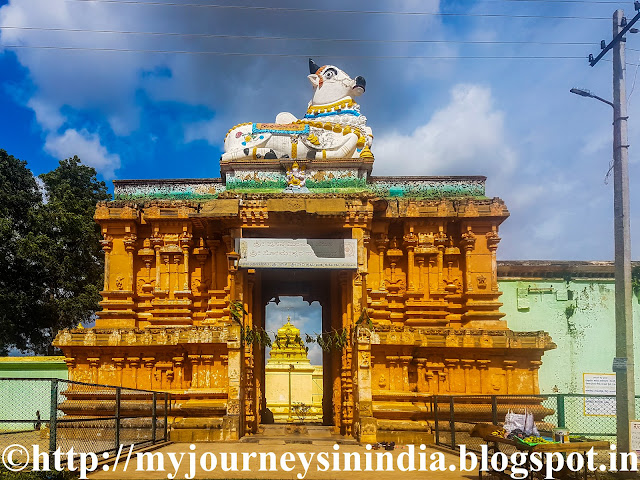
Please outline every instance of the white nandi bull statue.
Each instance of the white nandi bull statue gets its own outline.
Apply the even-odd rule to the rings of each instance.
[[[319,67],[310,58],[309,65],[311,73],[308,77],[315,90],[304,118],[298,119],[289,112],[283,112],[277,115],[275,123],[246,123],[235,126],[226,135],[224,145],[225,152],[220,161],[227,161],[251,159],[310,159],[357,158],[361,156],[373,157],[368,149],[371,145],[373,136],[370,128],[366,126],[366,117],[360,114],[360,106],[352,99],[364,93],[366,83],[364,78],[360,76],[353,79],[337,67],[330,65]]]

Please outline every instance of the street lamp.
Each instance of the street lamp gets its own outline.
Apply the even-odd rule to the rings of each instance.
[[[585,97],[593,98],[598,100],[609,105],[613,108],[614,108],[614,104],[611,102],[591,93],[590,91],[582,89],[575,88],[571,88],[569,92]]]
[[[573,88],[569,92],[582,96],[593,98],[609,105],[613,108],[613,161],[614,195],[615,293],[616,357],[614,358],[613,369],[616,375],[616,414],[618,451],[630,452],[629,422],[635,418],[635,387],[631,272],[630,231],[630,215],[629,192],[627,122],[626,97],[624,78],[624,57],[616,51],[614,57],[614,102],[610,102],[585,90]]]

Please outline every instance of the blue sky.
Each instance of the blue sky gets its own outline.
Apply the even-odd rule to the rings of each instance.
[[[193,0],[187,3],[349,10],[392,11],[396,14],[313,12],[202,7],[143,5],[147,0],[130,3],[76,0],[0,0],[0,45],[76,47],[102,49],[244,53],[248,56],[0,47],[0,147],[27,162],[36,175],[56,167],[58,159],[76,154],[98,170],[102,179],[219,177],[219,156],[227,129],[244,121],[272,121],[280,110],[302,115],[311,96],[306,57],[314,57],[319,64],[331,63],[367,79],[367,91],[359,100],[374,134],[375,175],[488,175],[487,194],[505,199],[512,215],[501,227],[500,259],[612,260],[612,182],[603,182],[611,157],[611,111],[606,105],[568,93],[572,86],[587,88],[604,98],[611,98],[611,63],[605,60],[592,69],[586,62],[588,53],[598,53],[600,39],[611,40],[611,16],[615,8],[624,8],[631,19],[633,2],[595,2],[487,0],[482,1],[394,0],[327,0],[320,5],[280,0],[267,3]],[[640,201],[633,189],[639,177],[640,115],[640,78],[638,87],[629,98],[633,252],[640,259],[638,236]],[[640,63],[640,36],[628,36],[628,63]],[[286,38],[264,39],[206,37],[199,34]],[[396,12],[463,13],[469,16],[400,14]],[[628,66],[628,95],[636,77],[637,67]],[[188,35],[99,33],[94,31],[179,33]],[[588,45],[550,45],[542,42],[593,42]],[[408,43],[403,40],[436,40],[444,43]],[[579,57],[546,59],[522,58],[534,56]],[[308,41],[300,38],[338,39],[343,41]],[[491,59],[467,58],[479,56],[516,57]],[[519,18],[515,16],[537,15],[549,18]],[[352,42],[344,39],[372,40],[376,42]]]
[[[301,297],[293,297],[281,296],[278,304],[271,302],[266,305],[265,312],[266,317],[265,326],[265,330],[269,333],[272,341],[277,330],[287,322],[289,316],[293,325],[301,331],[301,339],[305,339],[305,333],[315,338],[322,330],[322,307],[317,301],[310,304]],[[317,343],[308,343],[308,357],[313,365],[322,365],[322,350]],[[268,361],[270,354],[270,349],[268,346],[265,353]]]

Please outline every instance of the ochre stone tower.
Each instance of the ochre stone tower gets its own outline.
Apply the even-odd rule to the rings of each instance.
[[[289,317],[284,325],[278,329],[265,366],[265,403],[271,414],[275,423],[288,422],[302,420],[315,423],[322,420],[322,366],[312,366],[308,354],[308,349],[301,336],[300,330],[293,325]],[[306,406],[305,415],[296,415],[296,404]]]
[[[172,392],[172,440],[232,440],[258,431],[264,399],[264,350],[260,343],[247,342],[243,330],[264,328],[264,305],[275,295],[299,295],[322,304],[323,331],[344,331],[348,340],[324,356],[324,423],[361,440],[428,441],[431,435],[431,394],[537,394],[537,374],[544,351],[555,347],[546,333],[509,331],[500,309],[496,256],[499,226],[510,214],[501,199],[485,197],[484,177],[372,177],[371,133],[352,100],[310,106],[305,118],[290,124],[242,124],[229,133],[245,145],[229,146],[221,161],[221,179],[115,181],[115,201],[98,204],[95,216],[104,236],[105,272],[102,307],[94,328],[59,332],[54,344],[64,351],[71,379]],[[325,75],[324,88],[345,72],[329,75],[331,67],[321,67],[316,74]],[[355,79],[353,89],[357,93],[364,81]]]

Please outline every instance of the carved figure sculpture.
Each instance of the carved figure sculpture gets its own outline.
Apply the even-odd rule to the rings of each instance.
[[[290,170],[287,170],[286,178],[288,186],[286,190],[294,191],[298,190],[299,191],[303,190],[308,191],[305,186],[306,182],[306,174],[304,169],[301,170],[297,162],[294,162]]]
[[[343,71],[333,65],[317,66],[310,58],[309,63],[310,73],[308,77],[315,91],[303,119],[298,119],[290,112],[282,112],[278,114],[274,123],[246,123],[235,126],[226,135],[224,145],[225,152],[221,158],[222,162],[247,159],[271,159],[288,158],[292,159],[357,158],[364,152],[366,156],[370,156],[368,149],[371,145],[373,136],[370,127],[366,127],[366,117],[360,113],[360,106],[352,99],[364,93],[366,83],[364,78],[360,76],[353,79]]]

